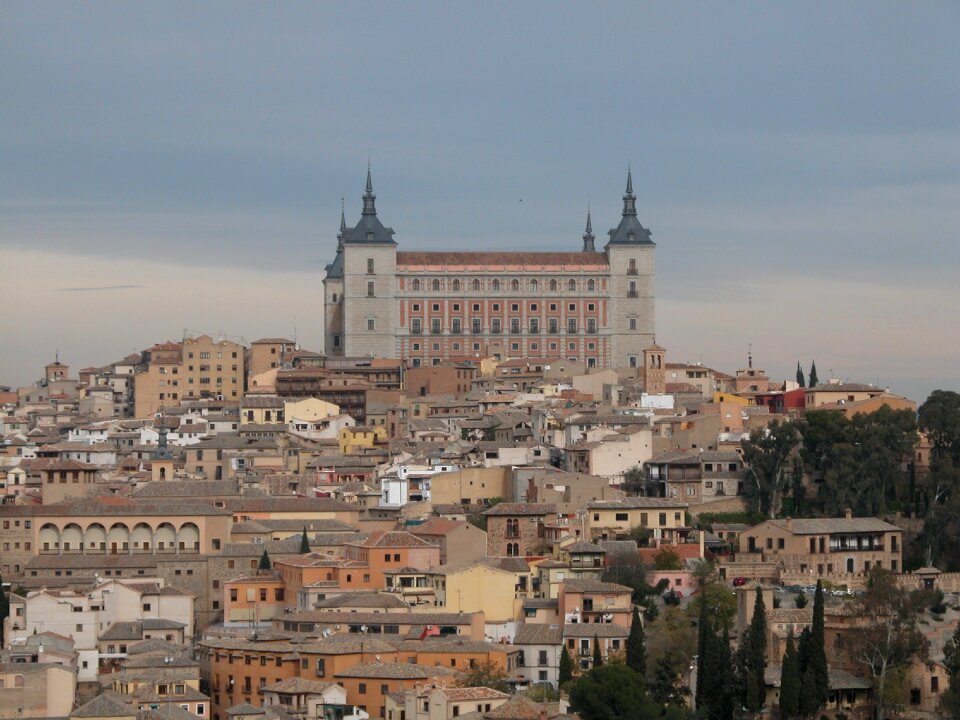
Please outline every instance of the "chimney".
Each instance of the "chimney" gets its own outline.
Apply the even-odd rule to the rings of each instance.
[[[852,511],[850,508],[846,508],[845,513],[845,519],[852,519]]]
[[[785,519],[785,526],[787,530],[792,530],[792,519],[789,515]]]

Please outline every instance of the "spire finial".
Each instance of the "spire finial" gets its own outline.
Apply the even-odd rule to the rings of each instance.
[[[341,196],[341,216],[340,229],[341,233],[346,230],[345,213],[345,203],[344,198],[345,197]]]
[[[628,174],[627,178],[626,191],[623,197],[624,203],[623,216],[636,216],[636,199],[633,192],[632,177],[632,171],[628,163]]]
[[[588,209],[585,232],[583,236],[583,252],[594,252],[595,250],[594,242],[595,238],[592,231],[592,225],[590,204],[588,202]]]
[[[368,159],[368,166],[365,192],[363,196],[363,206],[362,215],[376,215],[375,202],[376,195],[373,192],[370,162]]]

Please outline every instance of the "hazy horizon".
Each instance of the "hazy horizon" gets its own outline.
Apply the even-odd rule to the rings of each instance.
[[[819,376],[879,384],[920,402],[935,388],[960,389],[957,269],[960,251],[953,238],[960,214],[960,53],[954,36],[960,9],[950,4],[857,3],[812,5],[610,3],[601,5],[409,3],[402,6],[322,3],[140,4],[8,2],[0,15],[0,152],[0,337],[0,385],[23,386],[38,378],[55,353],[73,368],[106,364],[188,330],[252,338],[295,334],[306,348],[322,347],[322,274],[334,254],[342,196],[349,224],[357,220],[368,159],[372,165],[379,215],[403,249],[579,249],[588,203],[599,245],[618,220],[628,162],[632,166],[639,216],[657,243],[657,339],[672,362],[699,361],[730,373],[752,357],[775,380],[789,379],[816,359]]]

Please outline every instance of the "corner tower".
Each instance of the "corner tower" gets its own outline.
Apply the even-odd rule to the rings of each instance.
[[[636,202],[632,184],[632,172],[628,170],[626,190],[623,199],[623,210],[619,225],[609,231],[609,240],[604,249],[608,257],[610,272],[609,288],[611,343],[611,365],[615,367],[639,367],[644,361],[644,350],[654,344],[655,328],[655,266],[654,262],[655,244],[651,238],[651,232],[642,226],[637,217]]]
[[[344,283],[344,272],[343,247],[347,230],[343,200],[341,197],[341,212],[340,227],[337,237],[337,249],[334,261],[326,266],[326,273],[323,281],[324,287],[324,353],[329,356],[342,356],[344,351],[343,297]]]
[[[396,261],[397,243],[393,240],[394,230],[383,225],[377,216],[370,169],[368,168],[361,218],[354,228],[343,228],[342,253],[342,269],[343,277],[342,304],[343,354],[347,356],[397,357],[398,306],[396,302]]]

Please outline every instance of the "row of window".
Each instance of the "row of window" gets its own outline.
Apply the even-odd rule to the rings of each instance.
[[[548,334],[560,334],[560,318],[547,318],[545,330]],[[463,320],[459,318],[450,318],[449,329],[450,334],[463,334]],[[528,318],[528,330],[530,334],[540,334],[543,330],[540,318]],[[504,326],[502,318],[491,318],[489,328],[490,334],[502,334]],[[509,334],[521,334],[523,331],[521,318],[509,318]],[[423,334],[423,319],[414,316],[411,320],[411,333],[416,335]],[[442,334],[443,328],[442,318],[433,318],[430,322],[430,334]],[[484,326],[481,318],[471,318],[471,334],[483,334]],[[577,318],[568,318],[566,324],[566,333],[575,335],[578,331],[579,325]],[[597,319],[588,317],[584,328],[588,334],[595,334],[598,328]],[[635,329],[636,318],[631,320]]]
[[[420,292],[428,288],[435,293],[447,288],[446,283],[436,278],[428,283],[414,277],[410,284],[411,292]],[[532,292],[546,291],[551,292],[559,292],[564,285],[555,278],[545,282],[542,288],[538,279],[530,279],[527,283],[525,288]],[[565,286],[567,292],[576,292],[581,289],[591,292],[596,291],[597,283],[596,279],[588,279],[582,284],[572,278],[566,281]],[[463,291],[467,284],[463,283],[458,279],[454,279],[449,282],[449,290],[454,293]],[[483,292],[483,282],[479,279],[473,279],[468,286],[471,292]],[[497,293],[503,289],[500,279],[495,278],[490,281],[489,290]],[[524,287],[520,279],[514,279],[509,282],[510,291],[519,292]]]
[[[420,303],[411,303],[411,313],[417,313],[421,312],[422,307]],[[529,312],[534,313],[539,312],[539,304],[532,301],[529,305]],[[567,311],[572,313],[577,312],[578,307],[576,302],[569,302]],[[461,312],[461,303],[454,302],[451,306],[451,312],[456,313]],[[441,312],[441,303],[431,303],[431,312],[436,313]],[[477,313],[481,312],[482,303],[476,302],[472,304],[472,312]],[[591,302],[586,304],[587,312],[592,313],[596,311],[596,303]],[[510,310],[514,313],[520,312],[520,303],[511,303]],[[558,312],[558,303],[549,303],[547,306],[550,312]],[[491,304],[492,312],[499,312],[501,309],[501,305],[498,301]]]

